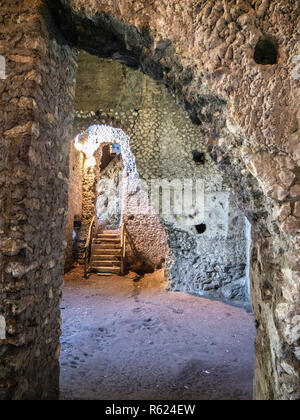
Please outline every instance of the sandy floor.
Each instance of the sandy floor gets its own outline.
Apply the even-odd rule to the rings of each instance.
[[[255,334],[253,316],[241,309],[182,293],[166,292],[163,287],[161,272],[145,276],[140,282],[134,282],[131,277],[99,277],[93,274],[88,281],[83,279],[81,270],[77,268],[65,276],[64,300],[62,305],[63,327],[61,364],[61,399],[103,399],[116,400],[167,399],[178,400],[185,399],[210,400],[233,399],[251,399],[253,374],[254,356],[253,343]]]

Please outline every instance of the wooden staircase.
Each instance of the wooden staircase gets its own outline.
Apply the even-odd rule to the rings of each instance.
[[[122,245],[121,230],[104,230],[97,233],[93,239],[92,244],[91,250],[90,267],[91,271],[95,271],[104,275],[117,274],[119,275],[122,274]]]
[[[98,220],[95,215],[90,223],[87,240],[85,246],[84,271],[84,277],[87,278],[90,271],[95,272],[95,271],[101,275],[110,275],[114,274],[125,275],[126,247],[127,243],[138,259],[140,255],[128,231],[126,222],[123,222],[121,228],[117,229],[113,227],[105,227],[106,230],[100,229]]]

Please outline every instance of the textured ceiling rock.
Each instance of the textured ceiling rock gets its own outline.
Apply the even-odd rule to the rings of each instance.
[[[232,173],[232,165],[237,176],[236,189],[239,183],[244,183],[238,173],[247,170],[255,176],[264,194],[277,202],[295,199],[294,190],[299,188],[300,182],[297,171],[300,163],[299,126],[299,102],[300,98],[299,81],[293,76],[295,67],[294,57],[299,53],[298,46],[299,39],[298,26],[300,3],[290,0],[269,1],[253,0],[243,1],[225,0],[186,0],[178,2],[169,0],[130,1],[98,0],[59,0],[64,8],[61,26],[69,40],[78,46],[102,56],[109,56],[131,66],[139,67],[152,77],[165,83],[185,107],[192,119],[211,140],[213,157],[225,171]],[[258,65],[254,59],[255,46],[266,34],[278,47],[278,63],[274,65]],[[91,40],[92,33],[98,43],[98,47]],[[247,208],[249,219],[254,219]],[[243,160],[248,162],[246,169]],[[60,7],[57,0],[55,8]],[[273,160],[275,155],[280,161]]]

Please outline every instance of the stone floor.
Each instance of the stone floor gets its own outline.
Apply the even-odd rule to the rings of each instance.
[[[165,292],[162,271],[147,275],[139,281],[133,281],[134,274],[124,277],[100,277],[94,274],[87,280],[83,280],[81,268],[76,268],[65,276],[65,286],[62,307],[63,326],[61,364],[61,399],[106,399],[113,400],[150,399],[177,400],[188,399],[209,400],[238,399],[251,399],[254,361],[253,341],[255,333],[253,315],[235,307],[182,293]]]

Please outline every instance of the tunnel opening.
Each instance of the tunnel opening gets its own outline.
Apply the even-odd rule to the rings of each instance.
[[[166,235],[157,215],[153,213],[146,190],[143,185],[143,181],[139,176],[130,146],[130,138],[121,129],[117,129],[107,125],[94,124],[85,131],[75,136],[74,145],[71,146],[71,162],[75,160],[82,162],[81,166],[76,164],[77,173],[72,172],[70,183],[81,183],[80,189],[71,187],[69,197],[69,219],[74,211],[78,211],[78,207],[73,208],[72,203],[80,203],[83,223],[75,247],[82,247],[81,256],[77,261],[84,264],[87,271],[110,274],[114,273],[125,274],[130,269],[140,272],[154,272],[157,266],[161,266],[161,261],[166,259],[168,248]],[[67,236],[71,237],[68,229]],[[80,154],[84,154],[83,160]]]
[[[164,88],[138,72],[134,72],[112,61],[96,58],[82,51],[79,56],[76,94],[75,139],[71,149],[70,166],[77,168],[77,174],[71,173],[70,183],[78,183],[81,174],[82,198],[78,200],[78,188],[70,187],[76,194],[69,197],[69,203],[81,203],[82,230],[75,247],[82,247],[82,252],[73,269],[66,274],[63,307],[70,308],[63,315],[61,392],[63,398],[74,395],[106,398],[109,386],[112,396],[126,398],[124,385],[118,374],[107,369],[113,379],[110,386],[105,378],[100,389],[91,384],[99,380],[99,371],[92,360],[85,362],[92,379],[81,386],[77,380],[71,384],[72,360],[80,370],[84,365],[73,358],[85,359],[93,351],[97,360],[109,351],[110,364],[115,367],[118,357],[115,336],[124,353],[118,369],[123,372],[139,372],[141,389],[130,381],[131,396],[156,398],[161,393],[162,377],[166,375],[167,359],[172,357],[172,350],[166,352],[158,369],[155,354],[172,341],[170,333],[181,314],[181,323],[189,323],[189,328],[196,328],[195,320],[207,311],[213,320],[218,309],[212,301],[201,300],[200,296],[226,302],[220,309],[222,316],[229,312],[235,322],[227,326],[227,333],[233,334],[233,324],[238,338],[245,324],[251,325],[246,340],[251,339],[252,315],[243,310],[249,310],[248,277],[246,272],[247,252],[243,216],[235,206],[230,191],[200,146],[201,137],[186,115],[180,111]],[[192,356],[187,359],[182,355],[171,363],[171,371],[165,385],[165,395],[176,399],[186,393],[192,399],[208,395],[202,385],[190,379],[189,391],[182,386],[175,375],[190,375],[193,370],[201,371],[196,355],[198,350],[194,342],[192,346]],[[85,299],[90,300],[94,319],[103,319],[99,329],[91,316],[76,315],[80,332],[73,338],[70,317],[76,305],[82,305]],[[218,350],[213,358],[206,360],[206,369],[217,377],[221,374],[216,367],[222,345],[233,347],[234,342],[219,336]],[[114,241],[122,242],[120,237],[124,223],[128,230],[126,264],[122,266],[122,258],[114,248]],[[224,392],[225,383],[232,388],[233,381],[232,366],[233,361],[229,359],[226,379],[210,397],[216,398]],[[251,363],[253,356],[250,351],[245,353],[245,365],[249,372],[248,393],[252,382]],[[173,334],[174,347],[180,352],[181,343],[179,328]],[[131,359],[130,352],[133,339],[137,340],[136,353],[141,363]],[[203,351],[210,339],[209,328],[218,328],[217,323],[211,323],[202,342]],[[88,322],[93,333],[83,343],[84,326]],[[89,258],[85,257],[90,231],[95,238],[91,242]],[[103,343],[103,352],[96,350],[94,337]],[[143,366],[152,366],[152,371],[161,373],[147,375]],[[169,304],[171,312],[162,310],[162,299]],[[181,141],[182,137],[189,138],[184,151]],[[67,352],[71,342],[78,354]],[[83,277],[85,264],[89,267],[85,281]],[[123,322],[128,323],[128,328],[121,334]],[[77,289],[79,285],[84,295],[78,296]],[[186,309],[190,304],[194,314]],[[241,316],[243,327],[237,320]],[[239,249],[235,246],[239,237]],[[224,245],[228,251],[224,257]],[[104,296],[109,297],[111,305]]]
[[[206,157],[204,152],[196,151],[198,150],[193,150],[192,153],[194,162],[198,164],[205,164],[206,161]]]

